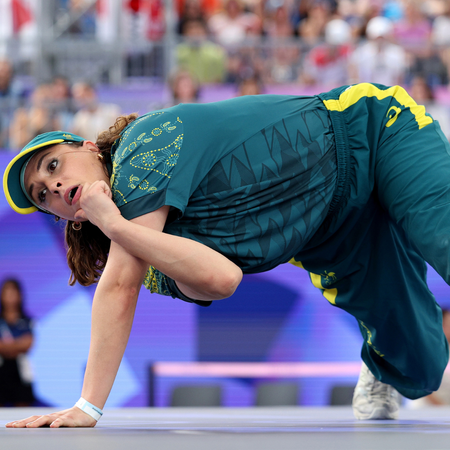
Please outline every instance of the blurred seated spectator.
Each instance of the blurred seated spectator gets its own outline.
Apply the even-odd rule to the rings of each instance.
[[[433,87],[447,85],[449,81],[447,67],[441,55],[441,50],[430,43],[416,52],[410,65],[408,77],[406,78],[405,83],[409,85],[409,80],[416,77],[420,77],[425,79],[427,83]]]
[[[195,19],[201,19],[205,20],[209,19],[212,15],[220,11],[221,5],[221,0],[175,0],[176,9],[179,17],[178,26],[179,33],[181,34],[181,29],[180,25],[186,20]]]
[[[301,50],[296,46],[275,46],[266,60],[266,67],[263,72],[265,84],[285,84],[294,83],[298,81],[300,75],[301,63],[300,59],[301,57]]]
[[[21,286],[16,279],[8,279],[3,282],[1,287],[0,314],[0,406],[15,406],[20,407],[31,406],[35,400],[32,387],[32,374],[30,364],[27,357],[28,352],[33,343],[32,327],[30,318],[24,312]]]
[[[12,64],[6,59],[0,59],[0,149],[9,147],[9,137],[8,139],[10,121],[14,111],[25,102],[26,92],[25,90],[21,85],[14,77]]]
[[[443,9],[440,14],[436,16],[432,23],[431,38],[434,44],[440,47],[446,46],[450,46],[450,5],[447,1],[443,3]]]
[[[169,85],[171,96],[171,101],[164,107],[168,107],[176,105],[180,103],[197,103],[199,98],[200,89],[199,84],[189,71],[181,69],[177,69],[169,78]]]
[[[208,22],[208,26],[213,36],[217,42],[225,46],[231,46],[243,42],[247,36],[260,36],[262,29],[262,23],[260,17],[252,12],[245,12],[242,0],[224,0],[224,10],[212,16]]]
[[[180,43],[176,49],[177,65],[187,70],[198,79],[201,84],[206,83],[218,83],[223,81],[226,75],[226,64],[227,56],[225,50],[220,46],[212,42],[207,39],[207,33],[206,24],[200,20],[192,20],[184,22],[183,32],[184,42]]]
[[[57,114],[60,124],[61,129],[68,130],[72,128],[72,122],[75,111],[71,89],[71,85],[68,79],[62,75],[58,75],[53,78],[51,83],[52,89],[52,107]]]
[[[239,83],[237,96],[254,95],[258,95],[263,93],[263,89],[261,85],[261,83],[258,78],[254,77],[244,79]]]
[[[319,85],[323,89],[329,89],[348,83],[348,63],[352,50],[351,39],[352,41],[352,31],[350,25],[345,21],[341,19],[333,19],[325,26],[325,44],[315,46],[309,53],[304,61],[300,79],[305,85]]]
[[[270,70],[270,64],[268,64],[269,53],[258,47],[252,46],[243,46],[238,49],[233,50],[228,52],[226,78],[225,82],[234,84],[238,83],[243,79],[255,77],[262,79],[267,70]]]
[[[115,104],[103,103],[99,102],[95,88],[90,84],[86,82],[78,82],[73,85],[72,92],[74,103],[78,110],[74,116],[72,127],[72,132],[94,142],[100,132],[109,128],[121,113],[120,107]]]
[[[438,121],[445,136],[450,140],[450,112],[449,108],[442,104],[436,102],[432,87],[427,82],[425,78],[418,76],[416,76],[412,81],[410,88],[408,90],[412,98],[419,104],[425,106],[426,110],[434,119]]]
[[[201,0],[184,0],[183,2],[179,2],[178,8],[180,8],[179,19],[178,17],[177,31],[179,35],[183,34],[184,24],[192,20],[206,21],[206,15],[204,9],[203,9]]]
[[[404,0],[404,16],[395,23],[394,32],[394,36],[396,43],[408,51],[414,53],[428,44],[431,34],[431,23],[421,9],[421,3],[417,0]]]
[[[19,107],[13,115],[9,128],[9,144],[12,149],[21,149],[28,142],[36,136],[43,133],[60,129],[61,127],[58,117],[52,107],[53,88],[50,83],[45,83],[36,87],[31,96],[30,107]]]
[[[407,66],[406,54],[402,47],[390,42],[393,30],[393,24],[389,19],[379,16],[371,19],[368,23],[366,29],[367,42],[363,42],[357,46],[351,56],[349,70],[351,83],[368,82],[378,83],[386,85],[391,85],[402,84],[404,79]]]
[[[307,14],[305,18],[299,22],[297,33],[308,45],[313,45],[324,39],[326,25],[332,17],[332,5],[327,0],[314,0],[310,2],[310,7],[307,11]]]
[[[295,35],[293,24],[291,18],[290,7],[291,3],[286,0],[268,0],[265,5],[265,16],[263,24],[263,31],[264,35],[274,38],[282,38],[291,37]]]

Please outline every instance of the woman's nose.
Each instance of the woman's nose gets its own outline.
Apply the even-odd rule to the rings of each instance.
[[[57,181],[53,182],[50,188],[51,192],[54,193],[59,193],[60,188],[61,190],[62,184],[59,182],[55,182]]]

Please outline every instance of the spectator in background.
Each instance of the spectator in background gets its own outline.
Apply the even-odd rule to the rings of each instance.
[[[318,85],[322,88],[331,88],[348,83],[348,64],[352,49],[351,41],[352,39],[352,32],[351,27],[348,23],[341,19],[333,19],[325,26],[325,44],[314,47],[309,53],[305,59],[301,76],[301,80],[304,84],[311,85]]]
[[[212,15],[219,12],[221,7],[221,0],[175,0],[176,9],[178,14],[179,19],[178,24],[178,28],[179,34],[181,34],[182,24],[185,20],[196,19],[208,20]]]
[[[263,24],[263,34],[272,38],[288,38],[294,36],[294,28],[291,19],[291,15],[290,6],[286,0],[268,0],[265,6],[265,10],[266,12]]]
[[[256,14],[252,12],[245,12],[242,0],[224,0],[224,10],[214,15],[209,19],[208,24],[210,30],[217,42],[227,47],[243,42],[247,36],[260,36],[262,29],[262,25],[260,17]]]
[[[431,39],[434,46],[434,50],[445,67],[447,78],[447,82],[444,84],[448,84],[448,76],[450,68],[450,6],[446,1],[442,10],[442,14],[438,15],[433,22],[432,29]]]
[[[189,20],[184,23],[183,30],[183,36],[186,40],[178,45],[176,51],[178,66],[188,70],[201,84],[206,83],[218,83],[224,81],[226,74],[226,70],[227,56],[225,50],[220,46],[208,40],[206,24],[200,20]]]
[[[257,77],[250,77],[252,78],[245,79],[240,82],[238,86],[238,92],[237,96],[254,95],[258,95],[263,93],[263,89],[259,80]]]
[[[59,119],[56,113],[52,107],[53,97],[53,86],[49,83],[45,83],[36,87],[31,96],[31,103],[30,107],[21,107],[16,110],[10,123],[9,132],[10,147],[14,149],[22,148],[29,140],[38,135],[50,131],[57,130],[61,128]]]
[[[109,127],[121,113],[120,107],[115,104],[103,103],[99,102],[95,88],[87,82],[76,82],[72,88],[72,92],[74,103],[78,110],[74,116],[72,128],[72,132],[79,135],[83,135],[86,139],[95,141],[99,133]]]
[[[177,27],[178,34],[182,35],[185,23],[193,20],[206,21],[206,15],[200,0],[185,0],[178,6],[180,10],[179,17]]]
[[[13,68],[11,62],[6,59],[0,59],[0,149],[9,147],[9,128],[11,118],[14,112],[25,100],[25,91],[20,84],[14,77]]]
[[[306,17],[302,20],[299,23],[297,32],[300,37],[304,39],[307,44],[313,45],[324,39],[326,25],[332,16],[333,8],[329,1],[321,0],[314,0],[310,2],[310,7],[306,12]]]
[[[189,71],[180,69],[171,75],[169,82],[169,86],[171,94],[171,101],[164,107],[168,107],[176,105],[180,103],[198,103],[200,89],[199,84]]]
[[[449,108],[436,102],[433,90],[431,85],[427,83],[426,79],[419,76],[413,78],[409,92],[409,94],[413,97],[418,104],[424,105],[428,113],[431,114],[434,119],[438,121],[445,136],[450,140],[450,113]]]
[[[413,56],[412,54],[412,60],[409,71],[409,76],[406,80],[406,85],[412,79],[416,77],[424,78],[428,84],[434,87],[446,85],[448,84],[448,72],[447,67],[442,57],[440,48],[432,45],[432,43],[426,43],[422,48],[417,50]]]
[[[58,115],[60,124],[62,129],[71,129],[73,118],[75,111],[72,95],[70,82],[65,76],[58,75],[53,78],[51,85],[52,87],[52,106]]]
[[[0,406],[8,405],[21,407],[32,406],[34,399],[32,384],[32,375],[28,359],[26,355],[33,343],[31,320],[24,312],[21,285],[14,279],[6,279],[1,286],[0,313]]]
[[[389,42],[393,32],[393,24],[389,19],[380,16],[373,18],[368,22],[366,30],[367,42],[362,42],[354,51],[350,59],[350,83],[371,82],[387,85],[391,85],[402,84],[404,79],[407,66],[406,54],[401,46]]]
[[[414,53],[428,44],[431,34],[431,24],[425,15],[421,10],[421,3],[417,0],[405,0],[404,7],[404,16],[395,23],[394,32],[395,42],[409,52]]]
[[[272,50],[270,57],[266,61],[266,68],[264,71],[264,80],[266,84],[284,84],[295,83],[299,79],[301,64],[300,60],[301,56],[301,50],[296,46],[291,46],[286,45],[282,46],[275,46]]]

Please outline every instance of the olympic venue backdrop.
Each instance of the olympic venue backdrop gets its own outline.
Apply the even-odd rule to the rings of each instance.
[[[235,294],[229,299],[213,303],[212,307],[204,308],[175,299],[154,294],[142,289],[128,346],[115,383],[106,407],[139,407],[148,405],[149,366],[156,361],[309,362],[358,362],[362,339],[355,319],[330,304],[311,283],[306,272],[288,263],[266,273],[246,276]],[[23,216],[11,211],[3,194],[0,198],[0,281],[11,276],[22,281],[27,312],[34,320],[35,341],[30,356],[34,377],[35,392],[41,404],[58,407],[71,407],[79,397],[88,354],[90,329],[90,310],[95,287],[68,286],[69,271],[66,264],[62,225],[55,222],[53,217],[39,213]],[[258,379],[187,379],[161,377],[156,383],[155,406],[168,406],[172,387],[185,383],[222,383],[224,406],[252,406]],[[300,388],[299,401],[301,405],[316,406],[327,405],[333,384],[355,384],[355,376],[344,378],[322,377],[297,379]],[[429,286],[441,306],[450,306],[450,289],[430,267],[429,272]],[[1,174],[14,154],[0,151]]]

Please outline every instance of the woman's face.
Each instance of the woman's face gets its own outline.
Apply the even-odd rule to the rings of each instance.
[[[34,155],[26,168],[24,180],[27,191],[36,204],[46,210],[64,219],[74,220],[76,212],[80,209],[80,199],[84,186],[99,180],[103,180],[109,184],[109,179],[102,164],[98,158],[98,148],[91,141],[84,141],[82,147],[77,147],[69,145],[57,145],[41,151]]]
[[[6,283],[3,288],[2,297],[2,308],[19,308],[21,301],[20,293],[15,286],[11,283]]]

